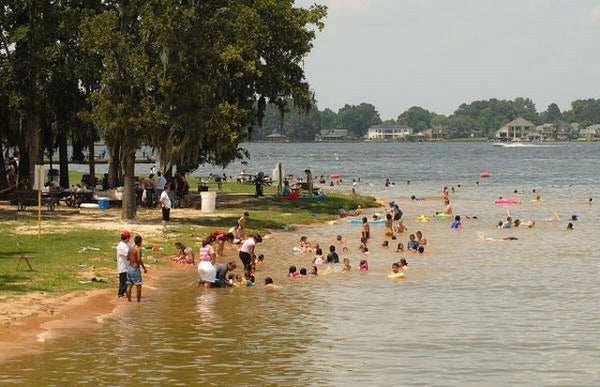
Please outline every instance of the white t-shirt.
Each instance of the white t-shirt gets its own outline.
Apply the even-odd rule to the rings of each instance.
[[[125,241],[120,241],[117,247],[117,260],[118,272],[120,273],[127,272],[127,269],[129,265],[129,261],[127,258],[130,245],[124,242]]]
[[[162,203],[164,207],[170,209],[172,204],[169,196],[167,192],[165,191],[163,191],[160,198]]]
[[[165,183],[166,185],[166,180],[164,176],[160,175],[162,176],[158,176],[155,180],[156,188],[159,189],[164,189]]]
[[[252,252],[252,247],[256,246],[255,245],[255,241],[254,238],[247,238],[243,243],[242,248],[241,246],[241,251],[246,253],[251,254]]]

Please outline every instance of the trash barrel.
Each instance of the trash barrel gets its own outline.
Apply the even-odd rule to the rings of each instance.
[[[211,213],[215,211],[216,203],[216,192],[212,191],[206,191],[200,193],[201,197],[201,208],[202,212],[204,212]]]
[[[110,202],[108,198],[99,198],[98,201],[99,209],[107,209],[109,208],[109,204]]]

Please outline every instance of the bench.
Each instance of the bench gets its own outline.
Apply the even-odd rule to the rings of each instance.
[[[11,204],[17,205],[17,211],[25,211],[27,207],[33,206],[37,205],[38,201],[38,195],[37,191],[15,191]],[[62,194],[57,192],[55,193],[50,193],[46,192],[42,194],[41,199],[42,205],[47,206],[48,210],[52,212],[57,204],[62,200]]]
[[[17,267],[17,272],[19,270],[20,264],[24,261],[26,262],[28,266],[30,271],[33,271],[33,269],[30,262],[31,259],[34,259],[34,257],[29,255],[25,255],[25,254],[19,242],[16,242],[17,247],[19,251],[19,255],[18,259],[19,259]]]

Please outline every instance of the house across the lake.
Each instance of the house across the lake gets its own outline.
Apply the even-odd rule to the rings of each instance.
[[[369,128],[366,137],[367,139],[376,140],[401,140],[406,139],[413,134],[414,129],[405,125],[401,125],[390,123],[381,123],[383,124],[374,125]]]
[[[348,133],[349,133],[348,129],[322,129],[315,137],[315,141],[340,141],[348,139]]]

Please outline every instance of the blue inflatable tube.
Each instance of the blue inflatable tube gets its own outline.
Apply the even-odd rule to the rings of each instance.
[[[319,200],[327,198],[325,194],[321,194],[319,195],[314,196],[306,195],[299,195],[298,199],[314,199]]]
[[[361,219],[351,219],[347,221],[347,223],[360,224],[362,224],[363,223]],[[386,221],[383,219],[380,219],[376,220],[368,220],[367,223],[383,223]]]

